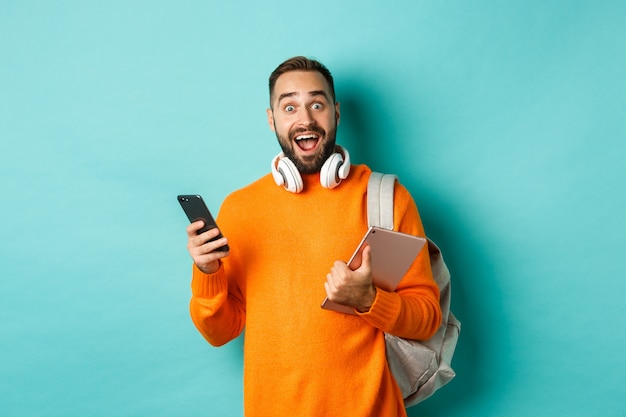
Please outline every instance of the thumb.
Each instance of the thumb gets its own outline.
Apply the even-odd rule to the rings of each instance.
[[[358,268],[360,271],[369,273],[370,270],[371,272],[371,247],[368,245],[363,249],[362,254],[362,261],[360,267]]]

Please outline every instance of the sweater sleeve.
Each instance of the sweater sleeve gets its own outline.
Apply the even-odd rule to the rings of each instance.
[[[224,266],[220,261],[220,268],[213,274],[204,274],[194,263],[191,283],[192,295],[190,303],[190,313],[195,326],[207,341],[214,346],[220,346],[237,337],[243,329],[245,321],[245,312],[243,299],[234,285],[229,285]]]
[[[400,337],[411,339],[424,340],[429,338],[436,332],[440,325],[442,316],[439,301],[439,289],[432,275],[427,244],[422,249],[404,277],[395,292],[388,292],[378,288],[376,298],[374,303],[368,312],[359,314],[362,318],[381,330]],[[397,183],[394,194],[394,228],[400,232],[425,237],[424,229],[416,206],[408,191],[401,185]]]

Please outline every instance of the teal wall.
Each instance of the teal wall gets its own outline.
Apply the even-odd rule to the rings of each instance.
[[[624,306],[625,211],[626,3],[615,1],[320,1],[315,3],[231,1],[0,1],[0,414],[12,416],[241,416],[241,340],[216,350],[203,341],[188,317],[190,259],[186,251],[185,219],[174,197],[181,192],[199,192],[216,211],[226,194],[266,173],[278,146],[266,123],[267,76],[280,61],[298,53],[317,57],[333,70],[343,111],[338,141],[350,148],[354,160],[381,171],[397,173],[418,202],[428,233],[441,245],[453,274],[453,307],[464,326],[454,363],[459,376],[432,399],[410,410],[410,416],[620,416],[626,414]]]

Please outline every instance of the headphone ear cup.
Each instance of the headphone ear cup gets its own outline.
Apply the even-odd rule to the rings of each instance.
[[[283,155],[284,154],[280,153],[274,157],[271,162],[271,173],[276,184],[279,186],[283,185],[285,182],[283,175],[279,172],[277,168],[277,164],[279,160]]]
[[[338,147],[343,155],[343,161],[341,165],[339,167],[337,173],[340,179],[345,179],[348,177],[350,170],[351,164],[349,152],[344,147],[340,146],[338,146]]]
[[[298,193],[302,191],[303,187],[303,180],[295,165],[289,158],[283,157],[278,156],[274,161],[278,161],[272,163],[272,173],[277,184],[277,185],[281,185],[288,191],[294,193]]]
[[[324,164],[320,172],[320,181],[323,187],[331,189],[336,187],[340,184],[342,180],[347,178],[349,174],[351,165],[349,153],[344,147],[337,145],[337,151],[330,156]]]
[[[321,185],[325,188],[331,189],[337,187],[341,181],[338,175],[339,170],[344,161],[343,156],[339,153],[333,153],[325,162],[322,167],[320,173],[320,179]]]

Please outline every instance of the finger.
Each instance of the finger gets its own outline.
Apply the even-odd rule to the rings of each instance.
[[[330,285],[334,287],[335,283],[335,274],[334,274],[331,269],[331,272],[327,274],[326,279],[326,284]]]
[[[324,287],[326,295],[328,299],[334,301],[336,297],[337,291],[336,287],[330,282],[328,282],[328,281],[324,283]]]
[[[200,234],[193,234],[189,235],[188,244],[189,247],[199,247],[204,245],[212,239],[216,238],[220,233],[217,228],[213,228]]]
[[[353,271],[349,268],[345,262],[340,261],[336,261],[331,271],[333,275],[335,283],[343,283],[350,279],[349,278]]]
[[[216,251],[228,243],[228,239],[224,237],[211,241],[213,239],[219,235],[219,231],[216,229],[205,232],[200,235],[193,235],[189,237],[187,246],[190,253],[193,257],[201,256]],[[228,251],[221,250],[218,252],[226,252]]]
[[[218,228],[212,228],[198,235],[200,242],[201,240],[204,244],[210,240],[215,238],[220,235],[220,232]]]
[[[325,291],[327,298],[331,299],[331,294],[332,296],[330,289],[330,284],[327,282],[325,282],[324,285]]]
[[[222,238],[207,242],[202,245],[202,249],[207,253],[212,252],[225,252],[227,253],[229,251],[223,250],[220,249],[224,246],[228,244],[228,239],[224,237],[222,237]]]
[[[187,233],[189,237],[195,236],[200,229],[204,226],[204,221],[200,220],[199,220],[188,225],[186,229]]]

